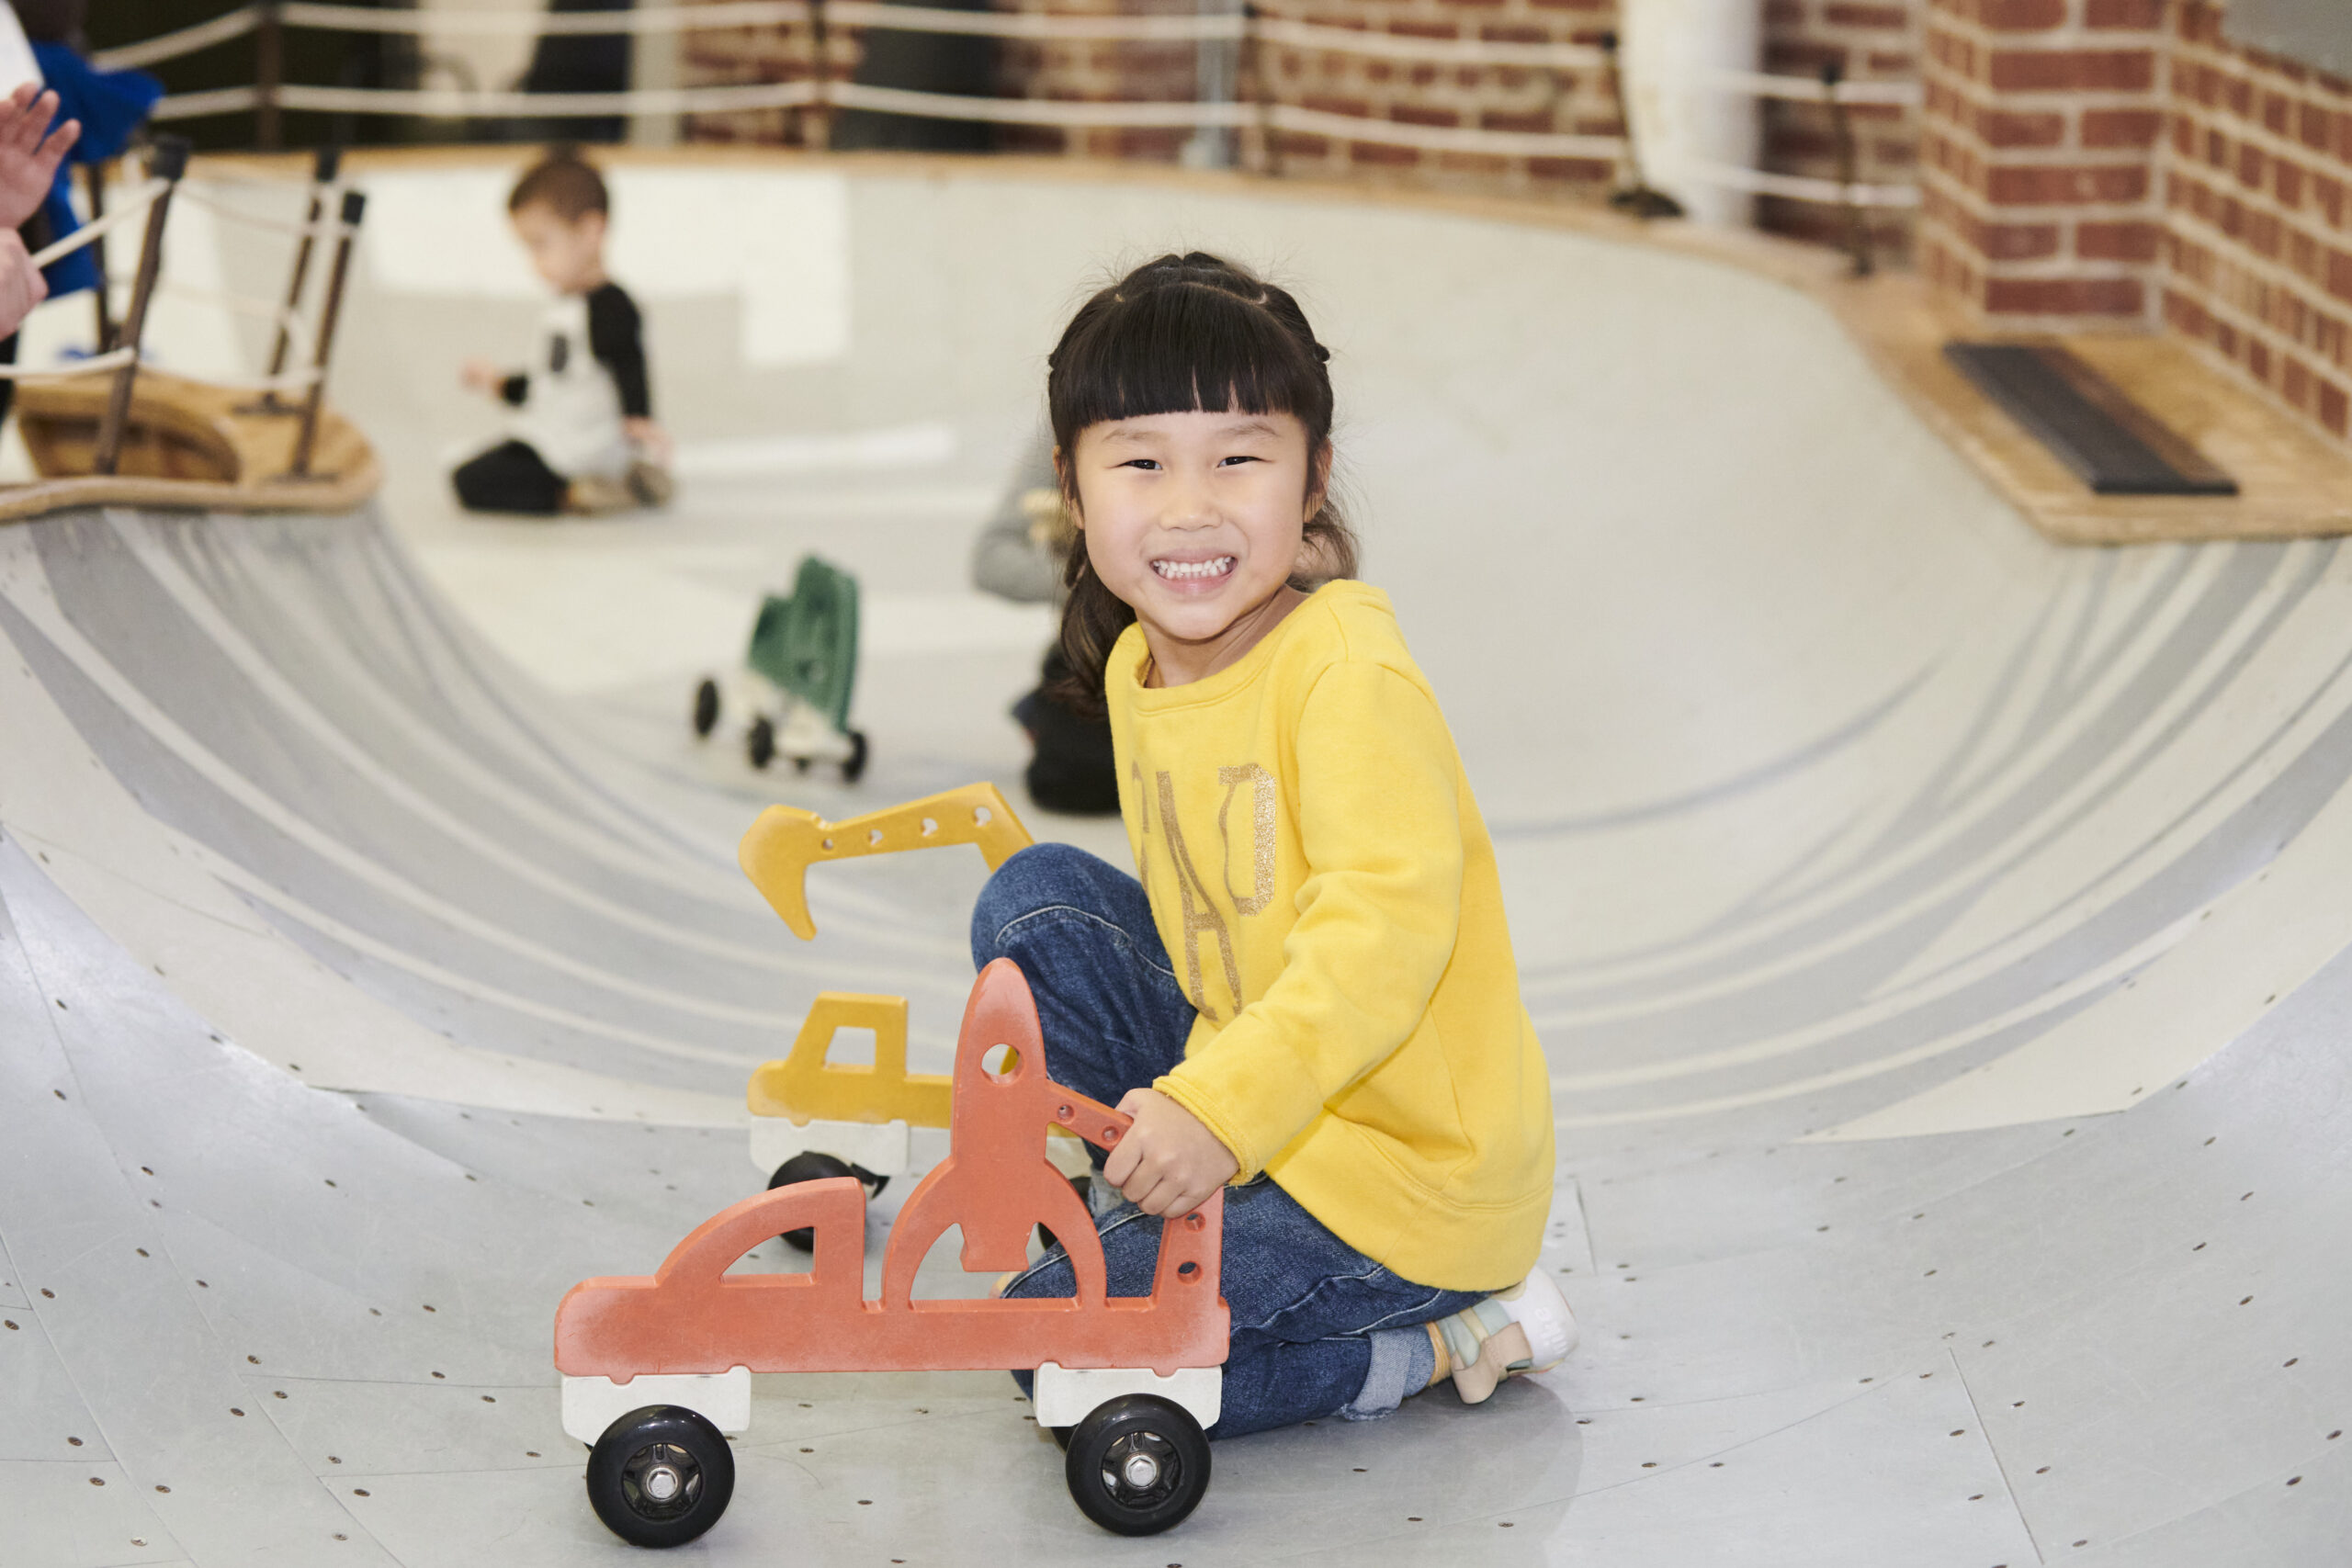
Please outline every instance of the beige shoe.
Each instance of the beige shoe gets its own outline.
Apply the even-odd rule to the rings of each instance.
[[[657,464],[640,459],[632,463],[626,479],[627,485],[639,504],[653,508],[665,507],[674,495],[674,482],[668,470]]]
[[[1500,1382],[1511,1377],[1547,1371],[1564,1359],[1577,1339],[1574,1317],[1556,1284],[1539,1267],[1519,1284],[1430,1325],[1443,1341],[1454,1387],[1464,1404],[1482,1404]]]
[[[632,509],[639,503],[628,482],[619,479],[599,476],[583,476],[569,481],[565,495],[564,511],[574,514],[597,515]]]

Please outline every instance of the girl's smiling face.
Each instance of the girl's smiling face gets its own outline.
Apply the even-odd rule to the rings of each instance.
[[[1329,449],[1311,453],[1306,426],[1292,413],[1191,411],[1099,422],[1080,430],[1073,452],[1056,454],[1078,499],[1075,509],[1091,568],[1107,589],[1134,610],[1153,659],[1156,684],[1175,685],[1200,679],[1238,660],[1304,597],[1287,585],[1298,564],[1305,524],[1321,505],[1330,464]]]

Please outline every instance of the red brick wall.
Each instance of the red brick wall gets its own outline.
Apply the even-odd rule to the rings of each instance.
[[[1622,134],[1620,113],[1605,71],[1445,66],[1277,45],[1265,50],[1266,76],[1277,102],[1410,124],[1590,135]],[[1292,20],[1430,38],[1590,45],[1614,25],[1617,0],[1299,0],[1268,10]],[[1365,176],[1498,189],[1564,191],[1599,199],[1612,183],[1609,159],[1501,157],[1425,151],[1377,142],[1278,132],[1272,153],[1287,172]],[[1195,53],[1190,43],[1008,40],[1000,47],[999,92],[1007,96],[1083,101],[1189,101],[1195,93]],[[686,85],[798,80],[809,74],[808,30],[804,27],[714,29],[687,35],[681,74]],[[1006,126],[996,131],[996,145],[1010,151],[1174,160],[1192,133],[1182,130],[1063,130]],[[790,111],[689,117],[690,141],[790,141]],[[996,0],[997,9],[1069,13],[1194,15],[1193,0]],[[829,32],[829,73],[845,80],[856,59],[854,29]],[[1241,157],[1251,167],[1263,166],[1268,152],[1254,125],[1239,133]],[[1245,67],[1239,93],[1254,100],[1256,86]]]
[[[682,86],[726,85],[808,80],[815,56],[811,29],[803,24],[698,29],[682,34],[678,80]],[[688,141],[782,143],[800,141],[801,110],[775,109],[684,116],[682,134]],[[828,79],[847,81],[858,59],[856,33],[851,29],[828,28],[824,59]]]
[[[2341,442],[2352,440],[2352,82],[2233,47],[2226,38],[2226,11],[2206,0],[2179,0],[2174,20],[2171,109],[2164,172],[2167,231],[2162,275],[2162,310],[2165,324]]]
[[[1419,125],[1599,136],[1623,135],[1623,118],[1604,67],[1566,70],[1445,65],[1272,45],[1262,62],[1274,100],[1323,111]],[[1616,24],[1616,0],[1326,0],[1318,4],[1266,7],[1287,19],[1442,39],[1474,39],[1498,42],[1594,44]],[[1610,159],[1503,156],[1420,150],[1374,142],[1280,132],[1273,150],[1283,171],[1329,176],[1362,175],[1510,190],[1554,190],[1600,199],[1611,186],[1615,166]],[[1254,130],[1244,139],[1252,160],[1263,159]]]
[[[1849,83],[1917,84],[1925,0],[1764,0],[1763,71],[1816,79],[1826,62],[1837,64]],[[1762,167],[1773,172],[1835,180],[1839,172],[1830,115],[1820,104],[1771,99],[1761,101]],[[1859,181],[1868,185],[1905,186],[1915,179],[1918,152],[1918,115],[1915,109],[1894,105],[1849,105]],[[1757,201],[1757,223],[1763,228],[1828,244],[1842,242],[1844,220],[1838,208],[1766,195]],[[1909,254],[1914,224],[1909,210],[1892,208],[1872,210],[1874,244],[1889,259]]]
[[[2162,205],[2154,164],[2156,144],[2165,122],[2163,0],[1929,0],[1922,68],[1926,96],[1921,164],[1920,256],[1925,272],[1992,324],[2053,329],[2154,324],[2161,293]]]

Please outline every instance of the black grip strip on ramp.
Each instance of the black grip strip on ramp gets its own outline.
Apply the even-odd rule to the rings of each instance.
[[[2233,479],[2135,403],[2092,367],[2056,344],[1968,343],[1946,343],[1943,353],[1977,388],[2005,410],[2100,495],[2235,496],[2239,489]]]

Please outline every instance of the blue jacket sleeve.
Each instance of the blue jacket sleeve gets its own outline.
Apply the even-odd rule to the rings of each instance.
[[[101,163],[119,155],[145,120],[164,90],[159,79],[141,71],[99,71],[67,45],[37,41],[32,48],[47,85],[59,96],[57,120],[80,120],[82,133],[66,164],[60,166],[50,196],[43,205],[52,241],[67,237],[80,228],[71,205],[71,164]],[[51,296],[96,288],[99,284],[95,262],[86,249],[70,254],[44,270]]]

